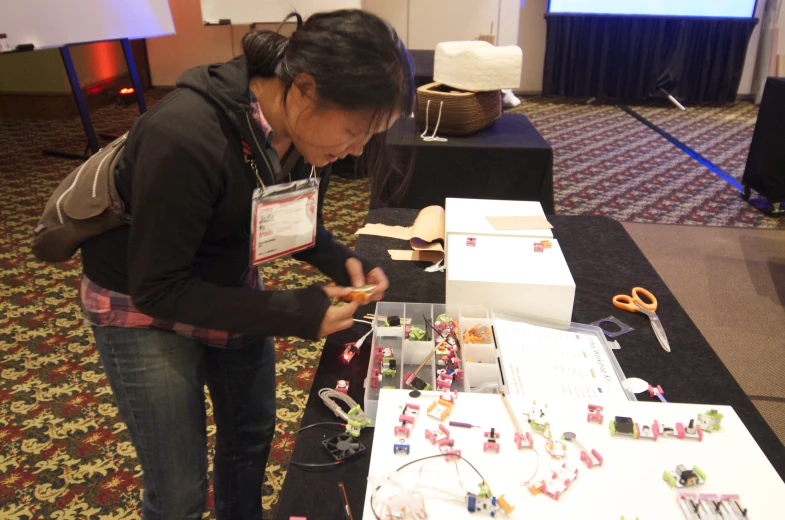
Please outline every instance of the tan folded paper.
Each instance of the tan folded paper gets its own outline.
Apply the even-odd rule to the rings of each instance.
[[[413,250],[387,250],[393,260],[436,262],[444,258],[445,224],[445,213],[443,208],[439,206],[429,206],[420,211],[412,226],[408,227],[400,226],[391,226],[383,224],[367,224],[355,233],[359,235],[372,235],[409,241]],[[552,229],[552,225],[542,216],[490,216],[485,217],[496,231],[513,230],[546,229]]]
[[[409,241],[412,248],[416,251],[422,251],[439,253],[437,261],[443,257],[443,246],[445,230],[444,209],[439,206],[429,206],[420,211],[412,227],[394,226],[379,224],[367,224],[355,233],[361,234],[386,237]]]
[[[430,251],[400,250],[387,250],[393,260],[414,261],[419,261],[435,263],[442,259],[444,255],[444,252]]]
[[[544,216],[487,216],[486,218],[496,231],[523,230],[546,229],[552,229],[553,227]]]

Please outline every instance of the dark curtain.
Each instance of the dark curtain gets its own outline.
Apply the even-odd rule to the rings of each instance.
[[[547,19],[547,35],[543,85],[543,94],[573,97],[606,97],[629,101],[644,100],[662,88],[685,102],[726,101],[735,100],[744,65],[748,43],[758,19],[726,19],[548,14]]]

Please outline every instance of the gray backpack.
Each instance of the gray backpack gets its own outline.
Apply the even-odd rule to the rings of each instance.
[[[92,156],[63,180],[46,203],[43,214],[34,230],[32,245],[32,251],[37,259],[47,262],[63,262],[71,258],[85,240],[120,226],[130,224],[130,218],[116,188],[114,170],[124,148],[127,137],[127,133]]]

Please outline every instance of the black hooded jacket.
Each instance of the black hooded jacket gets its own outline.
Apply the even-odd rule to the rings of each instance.
[[[116,171],[117,188],[125,202],[130,202],[132,223],[85,242],[81,248],[85,275],[104,288],[130,295],[139,311],[156,318],[248,335],[295,336],[315,339],[330,302],[319,286],[283,291],[256,291],[242,287],[250,257],[251,198],[257,181],[242,152],[241,135],[249,143],[264,183],[274,183],[262,157],[265,136],[252,119],[249,103],[248,74],[245,59],[239,58],[229,62],[189,69],[178,80],[176,89],[135,121]],[[316,246],[293,256],[312,264],[341,285],[350,285],[344,262],[355,254],[339,242],[323,227],[322,204],[329,181],[329,167],[321,170]],[[292,179],[308,177],[311,168],[300,159],[292,171]],[[366,274],[373,267],[363,261]]]

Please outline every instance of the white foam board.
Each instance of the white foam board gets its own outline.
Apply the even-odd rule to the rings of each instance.
[[[529,450],[517,451],[513,441],[514,429],[498,395],[461,393],[446,425],[462,453],[482,474],[496,496],[502,495],[515,508],[512,518],[609,520],[621,518],[647,520],[682,519],[683,515],[677,505],[677,492],[662,480],[662,473],[680,464],[700,467],[708,477],[704,486],[689,489],[701,493],[738,494],[751,519],[781,518],[785,485],[731,407],[634,401],[609,403],[605,405],[603,425],[586,422],[587,402],[574,400],[547,401],[551,426],[557,436],[572,430],[587,449],[596,449],[605,458],[602,467],[589,469],[578,460],[578,450],[568,445],[568,462],[579,469],[578,477],[558,502],[542,494],[534,496],[521,485],[538,469],[538,478],[558,463],[543,450],[544,438],[534,435],[538,456]],[[413,401],[425,409],[437,394],[429,391],[416,400],[408,396],[408,390],[382,390],[379,402],[369,476],[387,478],[400,466],[421,457],[438,454],[438,450],[425,439],[424,431],[438,426],[438,422],[422,412],[411,433],[409,456],[393,454],[394,432],[401,406]],[[429,518],[483,518],[477,514],[471,514],[457,498],[465,494],[456,476],[456,465],[436,458],[425,463],[416,463],[393,475],[406,489],[416,486],[419,478]],[[630,416],[641,424],[657,420],[661,423],[684,422],[712,407],[724,415],[721,432],[705,433],[703,442],[689,439],[661,438],[657,441],[610,435],[607,422],[616,415]],[[500,453],[483,453],[483,432],[493,426],[501,435]],[[529,427],[522,412],[530,410],[532,398],[510,396],[510,402],[525,431]],[[467,464],[458,462],[461,481],[467,491],[476,491],[479,479]],[[449,420],[469,422],[484,427],[468,429],[447,426]],[[372,488],[370,484],[366,491],[364,518],[375,519],[369,504]]]

